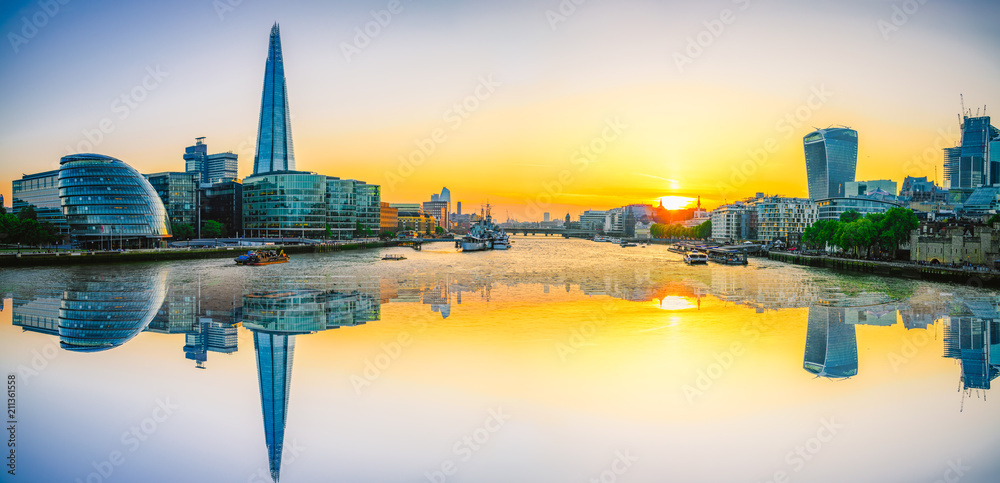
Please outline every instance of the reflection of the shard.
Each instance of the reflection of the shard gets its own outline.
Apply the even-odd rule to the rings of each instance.
[[[97,352],[120,346],[144,330],[152,320],[164,299],[166,274],[163,270],[129,275],[84,275],[69,278],[65,284],[44,288],[32,299],[23,299],[16,297],[13,324],[27,330],[59,336],[61,349],[79,352]]]
[[[275,482],[279,480],[286,423],[296,336],[342,327],[359,325],[379,319],[380,288],[377,280],[359,283],[355,280],[305,279],[300,278],[269,282],[270,287],[243,295],[243,325],[253,333],[265,437],[270,475]]]

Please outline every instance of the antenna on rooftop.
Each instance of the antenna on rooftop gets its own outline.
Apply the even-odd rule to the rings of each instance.
[[[962,111],[962,116],[965,116],[966,114],[966,109],[964,105],[964,98],[963,94],[960,93],[960,99]]]

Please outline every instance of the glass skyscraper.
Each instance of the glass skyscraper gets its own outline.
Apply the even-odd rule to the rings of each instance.
[[[172,228],[182,224],[191,226],[197,230],[199,219],[198,195],[200,182],[200,174],[191,172],[164,172],[144,175],[160,198],[167,212]]]
[[[266,62],[258,136],[254,165],[254,175],[277,171],[295,171],[295,165],[287,94],[278,23],[271,28],[268,56]]]
[[[167,213],[160,198],[145,177],[121,160],[98,154],[76,154],[63,157],[60,163],[58,182],[60,200],[70,233],[79,243],[86,244],[106,243],[110,246],[143,246],[155,245],[171,235]]]
[[[858,135],[855,130],[847,128],[829,128],[815,131],[803,137],[807,175],[809,198],[816,200],[845,196],[844,183],[855,180],[858,146]]]
[[[991,152],[991,148],[1000,137],[1000,130],[990,125],[990,117],[963,117],[961,146],[944,149],[944,172],[948,187],[952,189],[973,189],[982,185],[993,185],[1000,184],[1000,156]]]

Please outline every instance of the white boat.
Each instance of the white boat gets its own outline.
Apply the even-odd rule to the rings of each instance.
[[[507,239],[500,239],[502,240],[497,240],[493,242],[493,249],[498,250],[506,250],[510,247],[509,242]]]
[[[708,260],[708,257],[705,253],[695,250],[686,253],[684,257],[684,262],[689,265],[700,264],[707,264]]]

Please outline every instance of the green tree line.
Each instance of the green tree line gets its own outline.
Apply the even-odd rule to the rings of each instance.
[[[909,239],[911,231],[918,227],[919,221],[911,209],[895,207],[883,213],[872,213],[862,217],[858,212],[851,210],[842,214],[839,220],[820,220],[804,230],[802,240],[805,245],[823,249],[828,245],[838,247],[842,250],[850,252],[857,256],[872,257],[893,257],[900,244]]]
[[[711,236],[711,221],[707,221],[694,227],[685,227],[679,224],[663,224],[657,223],[652,225],[650,229],[651,238],[696,238],[703,239]]]
[[[57,228],[49,222],[37,220],[37,215],[34,207],[30,206],[20,210],[17,215],[6,213],[5,209],[0,208],[0,243],[9,245],[18,244],[30,246],[42,246],[57,243],[61,238]]]

